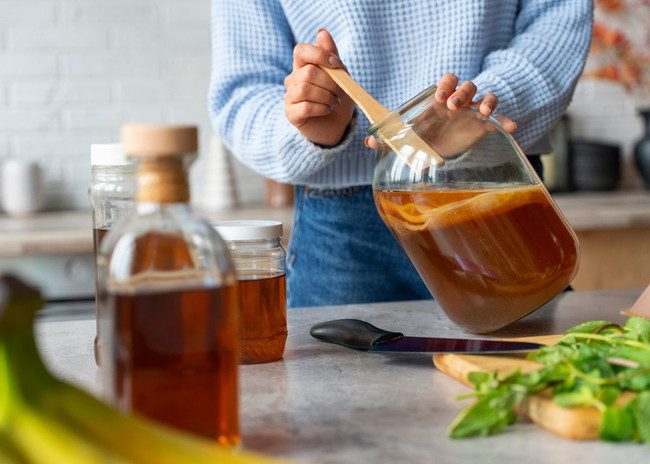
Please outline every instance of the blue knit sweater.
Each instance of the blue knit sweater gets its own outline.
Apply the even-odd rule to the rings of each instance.
[[[589,48],[592,24],[592,0],[283,0],[212,0],[212,72],[209,93],[209,110],[214,129],[234,155],[249,167],[265,176],[279,181],[319,187],[341,187],[371,183],[375,154],[363,144],[369,122],[359,110],[345,139],[335,147],[323,148],[308,141],[289,122],[284,113],[284,79],[292,70],[292,52],[296,43],[314,43],[317,30],[323,26],[332,34],[342,59],[354,79],[387,108],[394,108],[437,81],[446,72],[456,73],[461,80],[471,80],[479,87],[477,98],[490,91],[500,98],[497,113],[505,114],[518,123],[514,136],[525,151],[540,141],[568,106]]]

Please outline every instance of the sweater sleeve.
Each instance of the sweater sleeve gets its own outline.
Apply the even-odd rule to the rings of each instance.
[[[215,131],[230,151],[243,163],[264,176],[283,182],[295,182],[325,167],[348,145],[355,129],[350,127],[343,140],[335,147],[327,148],[314,144],[304,137],[287,119],[284,112],[284,79],[292,70],[295,41],[279,0],[213,0],[211,18],[212,68],[208,98],[210,118]]]
[[[515,25],[515,35],[506,48],[492,51],[484,59],[481,73],[473,80],[479,89],[479,97],[491,90],[499,99],[498,113],[506,115],[517,123],[518,128],[513,135],[525,151],[548,132],[554,123],[566,110],[571,100],[575,86],[583,68],[590,44],[593,19],[593,6],[591,0],[523,0]]]

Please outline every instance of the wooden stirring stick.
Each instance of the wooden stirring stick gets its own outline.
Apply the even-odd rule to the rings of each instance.
[[[436,166],[442,166],[445,162],[442,157],[410,128],[402,123],[399,118],[395,118],[386,125],[385,129],[389,133],[395,134],[401,131],[411,131],[405,142],[403,137],[398,140],[391,140],[383,136],[381,132],[377,132],[384,142],[398,155],[404,158],[407,164],[414,169],[413,158],[419,151],[428,155],[430,163]],[[391,112],[370,95],[342,68],[333,68],[321,67],[352,99],[359,107],[373,124],[380,119]],[[421,170],[427,167],[422,164],[423,159],[419,158],[417,170]],[[402,149],[408,144],[409,150]]]

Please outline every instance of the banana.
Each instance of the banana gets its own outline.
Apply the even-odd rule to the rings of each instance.
[[[246,451],[228,450],[206,440],[168,427],[136,415],[127,415],[113,408],[86,392],[53,376],[44,365],[34,339],[33,324],[35,312],[43,305],[39,293],[13,277],[0,276],[0,462],[10,464],[258,464],[282,464],[278,461]]]

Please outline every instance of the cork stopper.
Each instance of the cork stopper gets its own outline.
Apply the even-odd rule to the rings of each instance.
[[[194,126],[130,125],[122,126],[122,143],[126,154],[130,157],[139,159],[139,165],[137,175],[138,186],[136,196],[136,203],[172,203],[189,202],[190,194],[187,169],[189,165],[188,160],[188,155],[194,155],[198,149],[198,129]]]
[[[198,152],[198,128],[195,126],[173,126],[138,124],[129,124],[122,127],[122,143],[126,154],[133,157],[157,157],[174,156]]]

